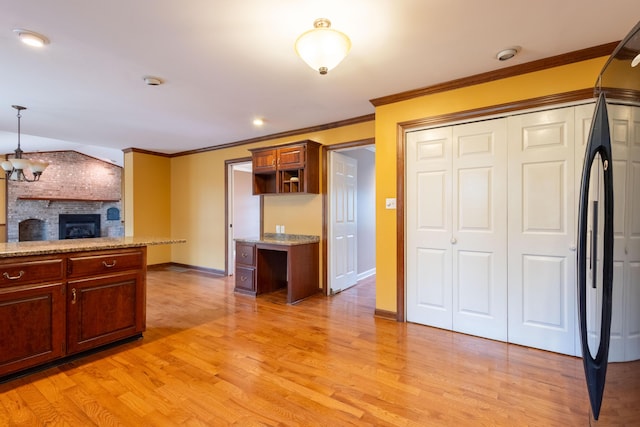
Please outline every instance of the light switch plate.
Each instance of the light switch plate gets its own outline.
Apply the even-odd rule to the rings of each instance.
[[[386,198],[385,203],[385,208],[388,209],[396,209],[396,198]]]

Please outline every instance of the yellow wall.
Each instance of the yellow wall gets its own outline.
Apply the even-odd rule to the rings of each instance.
[[[376,144],[376,273],[376,309],[396,312],[397,283],[396,278],[397,271],[396,254],[397,247],[396,218],[396,211],[384,209],[385,198],[397,197],[397,151],[398,123],[501,104],[581,89],[594,87],[596,78],[607,58],[595,59],[464,88],[417,98],[392,104],[381,106],[376,109],[376,128],[375,132]]]
[[[171,166],[169,157],[159,156],[136,152],[127,152],[124,158],[124,202],[125,236],[152,237],[172,237],[170,216],[171,198]],[[147,264],[150,265],[171,262],[171,248],[168,244],[159,246],[149,246],[147,253]]]
[[[396,313],[397,268],[396,257],[398,235],[396,229],[396,211],[384,209],[385,198],[396,197],[398,124],[409,121],[593,87],[597,75],[607,58],[600,58],[468,87],[425,96],[378,107],[375,121],[248,145],[176,157],[171,159],[130,152],[125,157],[125,214],[128,234],[144,235],[148,232],[171,232],[172,238],[186,238],[187,244],[170,245],[171,257],[161,256],[162,262],[169,261],[221,271],[225,271],[225,160],[249,157],[249,148],[274,145],[306,139],[314,140],[327,145],[376,137],[376,256],[377,260],[376,309]],[[276,224],[285,224],[287,233],[322,235],[322,195],[301,195],[297,196],[265,196],[264,230],[273,233]],[[158,184],[170,180],[166,188]]]
[[[308,139],[327,145],[372,138],[374,134],[374,123],[372,121],[343,127],[240,146],[172,158],[171,163],[172,176],[171,181],[171,222],[172,238],[186,238],[187,244],[172,245],[172,262],[225,271],[225,225],[225,161],[250,156],[249,148],[275,145]],[[308,234],[321,236],[322,230],[322,195],[298,195],[296,196],[264,196],[264,228],[266,232],[275,232],[275,224],[283,224],[287,234]]]

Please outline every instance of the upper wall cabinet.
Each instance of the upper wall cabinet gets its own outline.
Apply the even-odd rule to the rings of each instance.
[[[270,194],[319,193],[319,149],[321,144],[310,140],[306,140],[273,147],[252,149],[253,181],[253,195],[259,195]]]

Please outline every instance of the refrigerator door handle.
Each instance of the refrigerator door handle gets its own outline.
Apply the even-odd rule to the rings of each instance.
[[[598,227],[598,200],[593,200],[592,218],[591,241],[590,268],[592,271],[592,288],[595,289],[597,288],[597,261]]]
[[[610,165],[612,160],[610,134],[605,95],[601,93],[598,100],[589,136],[582,173],[578,226],[577,277],[580,333],[583,362],[593,417],[598,420],[604,391],[609,350],[612,302],[613,258],[613,174]],[[587,317],[587,265],[586,261],[587,249],[587,224],[589,189],[591,174],[591,167],[598,155],[603,163],[604,194],[604,221],[602,271],[602,306],[600,332],[600,340],[595,358],[591,354],[588,344]],[[598,275],[595,268],[597,264],[594,259],[592,274],[594,278]],[[592,233],[597,235],[597,228],[593,228]],[[592,247],[592,256],[598,254]],[[597,243],[597,238],[593,238],[592,244]]]

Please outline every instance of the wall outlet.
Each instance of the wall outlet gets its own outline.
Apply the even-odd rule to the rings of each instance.
[[[280,232],[283,234],[285,234],[285,225],[281,225],[280,228],[281,226]]]
[[[281,234],[285,233],[285,226],[283,225],[276,225],[276,232],[277,234]]]
[[[385,203],[385,208],[388,209],[396,209],[396,198],[386,198]]]

